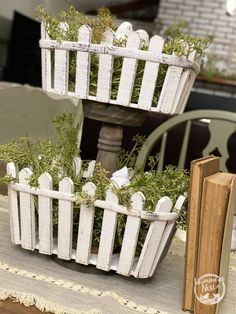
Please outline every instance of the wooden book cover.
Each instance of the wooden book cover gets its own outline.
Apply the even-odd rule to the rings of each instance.
[[[196,273],[198,241],[198,233],[199,227],[201,202],[203,181],[205,177],[207,177],[216,173],[219,171],[219,157],[212,156],[208,156],[198,159],[194,160],[191,164],[190,175],[190,184],[188,202],[187,230],[186,248],[185,255],[184,287],[183,296],[183,305],[182,303],[183,310],[194,311],[194,278],[196,277]]]
[[[229,251],[224,253],[229,255],[230,251],[229,245],[223,242],[224,237],[228,238],[227,242],[229,242],[229,235],[226,236],[225,231],[225,226],[227,222],[227,216],[229,205],[231,189],[235,174],[225,173],[217,173],[204,179],[201,207],[201,218],[200,223],[198,256],[195,289],[196,297],[194,307],[194,313],[201,314],[215,314],[217,310],[217,304],[220,302],[224,295],[225,284],[220,276],[220,271],[225,271],[226,264],[224,262],[224,268],[221,263],[222,253],[222,249],[228,249]],[[224,280],[228,278],[223,278]]]

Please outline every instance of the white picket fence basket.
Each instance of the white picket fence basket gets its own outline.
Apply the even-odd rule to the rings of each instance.
[[[59,259],[71,260],[84,265],[93,264],[99,269],[107,271],[113,270],[120,274],[127,276],[131,275],[140,278],[146,278],[152,276],[171,238],[178,214],[175,212],[171,212],[174,208],[178,210],[182,207],[185,198],[181,195],[174,206],[168,197],[161,198],[155,208],[154,212],[148,212],[144,210],[145,200],[142,193],[136,193],[131,197],[132,208],[128,209],[118,203],[118,197],[111,190],[107,192],[106,200],[96,200],[92,206],[80,205],[80,212],[76,249],[72,248],[73,226],[73,208],[75,197],[73,183],[69,177],[61,180],[58,191],[52,190],[52,177],[46,173],[40,175],[38,188],[30,187],[28,181],[33,172],[28,168],[23,168],[18,175],[15,163],[7,163],[7,173],[13,177],[17,178],[18,183],[10,183],[8,189],[10,215],[11,237],[13,243],[21,245],[23,249],[32,250],[38,249],[40,253],[49,255],[56,254]],[[99,245],[98,254],[92,254],[91,249],[93,230],[94,216],[97,208],[103,209],[103,219]],[[117,217],[119,213],[127,216],[124,234],[120,253],[113,253],[113,248],[117,224]],[[138,258],[135,254],[140,226],[143,219],[149,220],[150,224],[142,250]],[[52,206],[53,199],[58,200],[58,230],[56,239],[53,235]],[[83,190],[92,197],[97,187],[90,182],[84,185]],[[85,175],[88,176],[92,173],[93,163]],[[38,218],[36,224],[36,210]]]
[[[84,25],[78,30],[78,42],[51,40],[48,35],[44,24],[42,23],[40,46],[42,50],[42,86],[45,91],[63,95],[67,95],[90,100],[135,108],[145,110],[170,114],[179,114],[184,111],[190,92],[196,76],[200,69],[199,65],[201,61],[194,50],[186,57],[180,57],[162,53],[164,44],[164,39],[156,34],[149,39],[148,35],[144,30],[132,31],[130,24],[126,31],[127,39],[126,47],[118,47],[113,45],[114,38],[121,35],[124,24],[121,24],[115,34],[110,28],[104,33],[102,42],[98,44],[91,43],[91,39],[92,31],[88,26]],[[115,57],[123,57],[123,62],[117,97],[116,99],[111,99],[111,95],[113,68],[113,62]],[[99,64],[97,84],[97,96],[91,95],[89,87],[90,77],[91,54],[97,53],[99,57]],[[137,66],[140,60],[146,61],[140,92],[137,103],[132,103],[131,101]],[[166,64],[168,67],[158,102],[155,106],[153,103],[153,97],[157,81],[160,64]],[[69,73],[70,52],[76,52],[76,70],[74,83],[75,87],[73,91],[69,90]],[[148,43],[148,51],[141,50],[140,48],[143,37]],[[55,53],[52,61],[52,51]]]

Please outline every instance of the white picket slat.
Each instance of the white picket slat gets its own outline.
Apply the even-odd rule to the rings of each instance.
[[[20,218],[21,240],[21,246],[26,249],[33,250],[35,249],[35,217],[34,200],[33,195],[24,192],[20,192],[19,194],[20,202]],[[32,172],[29,168],[23,168],[19,173],[19,183],[23,184],[28,185]]]
[[[113,248],[115,237],[116,228],[117,222],[117,213],[107,209],[104,210],[103,219],[101,233],[99,246],[97,263],[96,267],[103,270],[108,271],[110,271]],[[107,202],[111,202],[115,204],[118,204],[118,198],[116,194],[115,194],[110,190],[109,190],[106,195],[106,200]]]
[[[138,107],[139,109],[148,110],[152,107],[153,97],[155,90],[159,67],[160,63],[149,62],[147,61],[145,65],[143,77],[138,102]],[[148,52],[149,51],[157,53],[161,53],[163,48],[164,43],[164,39],[162,37],[155,35],[150,40]]]
[[[89,263],[91,252],[91,248],[93,232],[93,226],[95,210],[94,206],[90,206],[83,204],[82,204],[80,208],[79,228],[78,233],[77,247],[76,254],[76,262],[83,264],[88,265]],[[93,197],[95,193],[96,190],[96,186],[91,182],[89,182],[83,186],[83,191],[91,197]]]
[[[176,113],[178,114],[180,112],[182,105],[184,95],[188,89],[187,87],[189,80],[191,80],[192,79],[190,75],[191,75],[191,71],[187,70],[182,73],[181,78],[179,83],[177,92],[173,103],[172,108],[170,112],[172,114]],[[188,60],[193,61],[195,60],[196,55],[196,51],[191,51],[188,57]]]
[[[52,69],[51,56],[51,49],[46,49],[42,48],[41,53],[42,65],[41,70],[42,68],[42,86],[43,90],[48,91],[50,91],[52,87],[52,82],[51,73]],[[45,25],[45,23],[41,23],[41,38],[45,39],[49,39],[49,38]]]
[[[161,92],[157,107],[157,111],[159,111],[167,114],[171,112],[173,103],[176,95],[179,83],[183,69],[182,67],[170,66],[169,66],[167,70],[165,78]]]
[[[38,199],[38,220],[39,242],[39,252],[45,254],[51,255],[53,251],[53,232],[52,209],[52,198],[43,196],[39,196]],[[39,188],[42,189],[51,190],[52,188],[52,177],[47,173],[43,173],[39,178]]]
[[[109,102],[110,98],[111,90],[112,79],[113,67],[113,56],[106,54],[99,54],[99,68],[98,72],[97,93],[97,100],[103,102]],[[108,45],[112,45],[113,43],[114,35],[113,30],[109,29],[104,32],[103,37],[101,44]]]
[[[68,84],[69,56],[69,51],[65,50],[57,49],[55,51],[55,62],[54,81],[54,89],[55,93],[63,95],[66,95],[68,91]]]
[[[137,244],[140,227],[141,223],[141,219],[136,217],[128,216],[127,219],[121,250],[120,257],[117,270],[117,273],[124,275],[129,276],[132,268]],[[131,200],[132,204],[132,208],[136,210],[141,212],[144,208],[144,204],[145,200],[144,195],[140,192],[136,192],[138,193],[133,194]]]
[[[189,71],[188,71],[189,73],[188,80],[186,85],[182,94],[182,96],[179,102],[178,114],[182,114],[183,113],[186,106],[186,104],[188,100],[189,95],[192,89],[195,79],[197,75],[196,73]],[[201,64],[201,58],[198,57],[197,63]]]
[[[63,200],[59,199],[58,210],[58,254],[57,252],[58,257],[64,259],[69,260],[71,259],[72,249],[73,227],[73,202],[71,201]],[[69,193],[73,194],[74,186],[73,181],[69,178],[65,178],[59,182],[59,191],[62,192]]]
[[[165,228],[157,251],[152,266],[149,276],[150,277],[152,276],[156,268],[162,257],[163,251],[165,250],[167,242],[168,244],[170,239],[169,239],[172,234],[174,228],[176,228],[176,220],[172,220],[168,221]],[[179,196],[174,206],[174,210],[179,211],[183,205],[183,204],[185,201],[185,197],[181,195],[182,196]]]
[[[124,58],[122,68],[120,80],[117,97],[117,103],[124,106],[128,106],[130,104],[133,91],[133,89],[138,61],[137,59],[133,58]],[[140,35],[139,37],[138,33],[133,31],[129,33],[126,46],[128,48],[139,49],[141,42]]]
[[[134,272],[134,277],[144,278],[148,277],[157,251],[166,225],[166,221],[160,221],[156,222],[151,223],[141,252],[137,266]],[[162,197],[157,203],[155,211],[156,213],[161,212],[167,213],[171,211],[172,207],[172,201],[167,197]]]
[[[74,163],[76,175],[79,176],[81,175],[82,165],[82,161],[80,157],[74,157]]]
[[[141,41],[145,43],[147,45],[149,45],[149,37],[148,33],[144,30],[142,29],[140,29],[136,31],[139,35],[141,39]]]
[[[96,162],[96,160],[93,160],[89,162],[87,170],[83,172],[83,178],[87,178],[92,176],[95,168]]]
[[[8,184],[8,199],[10,214],[10,223],[11,241],[15,244],[20,244],[20,229],[18,200],[17,192],[11,188],[13,183]],[[12,178],[17,178],[18,176],[18,172],[14,163],[12,162],[7,164],[7,175],[14,177]]]
[[[90,64],[91,54],[88,52],[83,52],[77,51],[76,62],[76,69],[75,90],[75,95],[80,98],[82,99],[86,99],[89,93],[89,89],[90,69]],[[85,43],[90,43],[91,41],[91,30],[88,26],[84,25],[83,24],[78,31],[78,41]]]

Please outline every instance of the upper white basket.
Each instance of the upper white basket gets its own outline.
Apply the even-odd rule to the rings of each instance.
[[[186,57],[179,57],[162,53],[164,44],[164,39],[156,34],[150,38],[144,30],[132,31],[132,25],[127,22],[123,22],[119,27],[115,33],[110,29],[106,30],[100,44],[95,44],[91,43],[91,38],[92,30],[86,25],[81,26],[78,32],[78,42],[51,40],[47,33],[44,23],[42,23],[40,46],[42,49],[42,86],[45,91],[63,95],[74,96],[83,99],[88,99],[111,104],[126,106],[139,109],[170,114],[179,114],[183,112],[196,76],[199,71],[199,65],[200,61],[195,51],[193,51]],[[111,95],[113,68],[113,62],[115,57],[123,57],[123,62],[117,95],[116,99],[111,99]],[[98,53],[99,61],[96,96],[91,95],[89,87],[90,79],[91,54]],[[139,96],[136,104],[131,101],[137,66],[140,60],[146,61]],[[160,64],[164,64],[168,66],[158,103],[153,104],[153,97],[159,72]],[[72,51],[76,52],[76,70],[73,91],[69,87],[69,72],[70,52]],[[113,45],[114,38],[125,36],[127,36],[127,42],[126,47],[119,47]],[[148,51],[140,50],[142,40],[145,40],[148,45]],[[52,59],[52,51],[54,51],[54,56]]]

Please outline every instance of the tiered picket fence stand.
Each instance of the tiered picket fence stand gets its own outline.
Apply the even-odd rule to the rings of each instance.
[[[100,44],[91,43],[92,31],[88,26],[84,25],[79,29],[77,42],[51,40],[48,35],[44,24],[42,22],[42,31],[40,43],[42,50],[42,67],[43,89],[48,92],[75,97],[90,101],[84,104],[84,110],[85,116],[103,122],[98,143],[98,151],[97,160],[101,162],[102,166],[112,174],[116,169],[117,157],[122,141],[124,125],[140,126],[144,120],[148,111],[166,114],[179,114],[183,112],[194,81],[199,69],[200,58],[194,50],[186,57],[179,57],[162,53],[164,43],[164,39],[156,35],[150,38],[144,30],[132,31],[132,25],[127,22],[123,22],[115,33],[110,29],[106,31]],[[118,91],[116,99],[112,99],[111,94],[114,57],[123,57],[123,62]],[[98,54],[99,62],[96,97],[92,95],[89,88],[91,57],[92,52]],[[145,67],[141,85],[139,97],[137,103],[132,103],[132,95],[138,62],[141,60],[145,61]],[[164,64],[168,66],[163,85],[157,105],[153,106],[153,100],[160,64]],[[72,51],[76,52],[76,70],[74,83],[75,87],[72,92],[69,87],[69,69],[70,55]],[[113,45],[113,40],[123,35],[127,35],[127,47],[118,47]],[[140,50],[141,43],[144,38],[148,46],[148,51]],[[55,54],[53,66],[51,55],[52,50]]]
[[[179,114],[183,112],[192,86],[199,69],[199,62],[195,51],[191,52],[186,58],[162,53],[164,41],[160,36],[154,36],[149,40],[148,51],[139,50],[143,33],[146,40],[148,36],[144,31],[131,31],[127,33],[127,47],[117,47],[113,45],[114,37],[120,35],[120,28],[115,34],[109,28],[104,34],[102,42],[98,44],[91,43],[91,30],[85,25],[78,30],[78,42],[50,40],[43,23],[40,44],[42,51],[42,68],[43,88],[46,92],[90,101],[84,113],[90,117],[104,122],[100,135],[98,158],[106,169],[113,171],[116,167],[116,161],[122,138],[122,124],[141,125],[144,115],[149,111],[166,114]],[[178,215],[173,209],[180,209],[185,198],[180,196],[174,207],[169,197],[162,197],[151,213],[144,210],[145,198],[140,192],[133,195],[131,200],[132,208],[128,209],[118,203],[118,197],[110,189],[107,193],[105,200],[96,200],[93,205],[88,206],[84,204],[80,206],[80,216],[77,237],[77,246],[74,250],[72,246],[73,230],[73,204],[75,200],[73,183],[71,179],[65,178],[60,182],[58,191],[52,190],[52,179],[49,174],[43,173],[39,179],[39,188],[33,188],[29,186],[28,181],[32,173],[30,169],[22,169],[18,174],[14,163],[8,163],[7,168],[8,174],[19,179],[19,183],[13,183],[9,185],[9,200],[12,242],[32,251],[38,249],[41,254],[55,254],[62,260],[74,260],[78,263],[87,265],[92,264],[98,268],[107,271],[111,269],[122,275],[143,278],[151,277],[162,257],[173,233]],[[96,207],[104,210],[98,254],[91,254],[93,224]],[[124,234],[120,254],[113,254],[113,249],[118,213],[127,216]],[[111,97],[113,63],[114,57],[123,57],[123,63],[117,97],[114,101]],[[91,96],[89,88],[91,53],[97,53],[99,57],[99,64],[96,96]],[[137,66],[139,60],[146,61],[139,97],[136,104],[131,101]],[[155,107],[152,101],[155,89],[160,64],[164,64],[168,67],[158,103]],[[135,254],[140,227],[143,219],[151,221],[140,256],[136,257]],[[76,53],[76,61],[75,87],[72,92],[69,87],[69,75],[68,71],[71,51]],[[54,240],[53,234],[52,207],[53,199],[58,200],[58,234]],[[92,175],[94,162],[91,163],[88,170],[81,175],[80,170],[81,162],[78,158],[75,162],[78,175],[88,176]],[[90,182],[84,186],[83,190],[91,196],[95,194],[96,186]],[[52,62],[52,51],[55,57]],[[38,213],[36,226],[36,212]]]

